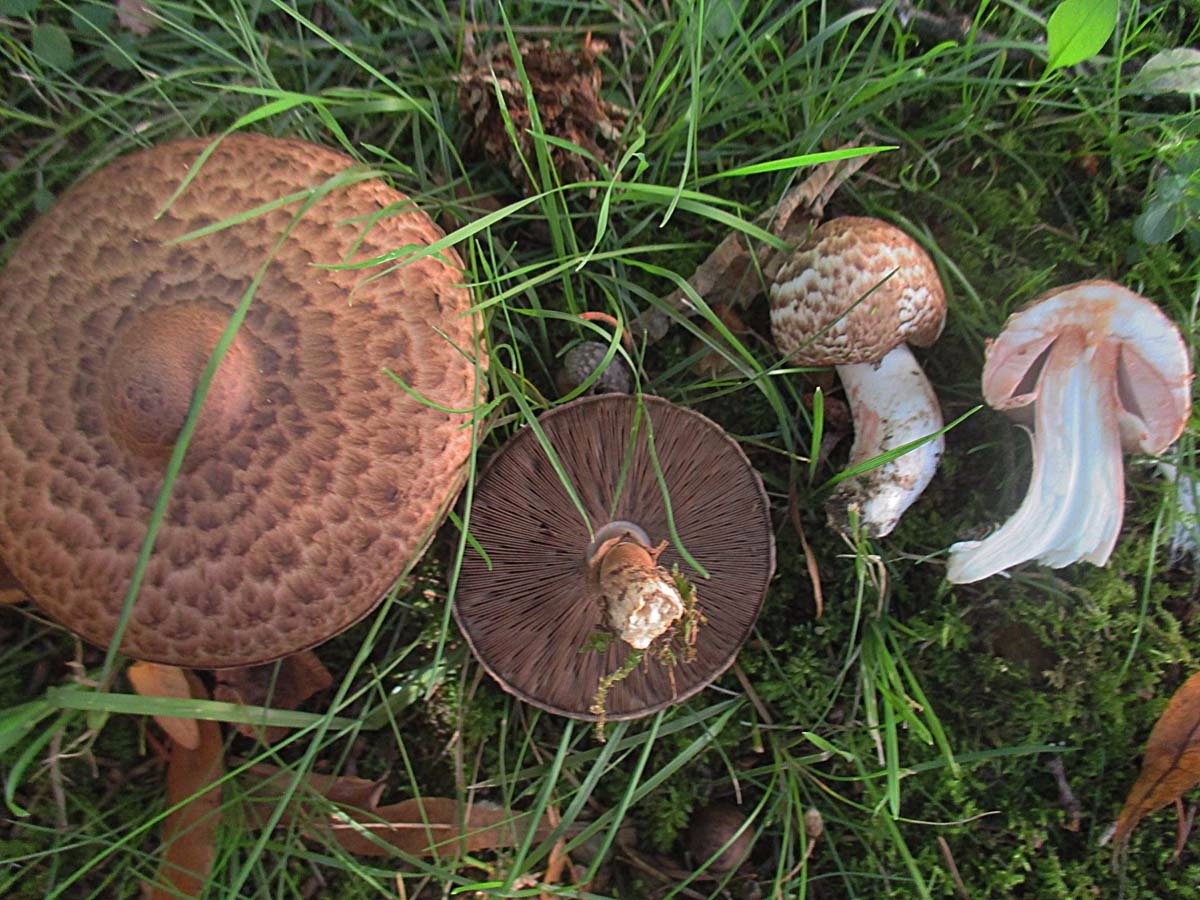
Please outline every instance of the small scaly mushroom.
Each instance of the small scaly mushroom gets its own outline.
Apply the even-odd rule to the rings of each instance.
[[[835,366],[847,395],[854,423],[854,440],[848,464],[852,467],[941,431],[944,422],[934,390],[905,343],[927,348],[940,336],[947,312],[944,291],[934,263],[916,241],[891,224],[867,217],[840,217],[818,226],[778,271],[769,289],[774,342],[793,364],[808,366]],[[932,479],[945,444],[939,434],[913,450],[841,483],[827,504],[830,523],[839,530],[847,530],[855,512],[864,535],[886,537]]]
[[[769,504],[761,480],[737,444],[709,419],[657,397],[610,394],[571,401],[539,417],[537,429],[524,428],[491,458],[477,482],[468,525],[476,543],[466,549],[452,613],[477,659],[502,688],[549,712],[595,721],[635,719],[692,696],[728,668],[755,621],[774,568],[774,543]],[[691,568],[685,552],[704,569],[708,577]]]
[[[1056,569],[1081,560],[1103,567],[1113,550],[1123,521],[1124,483],[1121,449],[1158,456],[1179,437],[1190,415],[1192,374],[1187,349],[1177,328],[1154,303],[1111,281],[1087,281],[1053,289],[1010,317],[999,337],[989,344],[982,382],[985,401],[995,409],[1011,411],[1033,406],[1033,459],[1030,485],[1020,507],[1004,525],[982,541],[959,542],[951,547],[947,578],[954,583],[973,583],[1032,559]]]

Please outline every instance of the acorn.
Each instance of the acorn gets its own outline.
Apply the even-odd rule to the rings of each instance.
[[[747,816],[735,805],[726,801],[715,801],[699,809],[694,815],[686,836],[686,846],[697,867],[702,865],[725,847],[707,867],[707,871],[714,874],[723,874],[738,868],[749,857],[756,830],[751,826],[741,827],[747,822]]]
[[[601,366],[608,351],[608,345],[593,341],[583,341],[570,349],[565,355],[558,381],[559,390],[564,394],[579,386]],[[591,386],[589,392],[593,394],[618,393],[631,393],[633,385],[633,379],[628,367],[619,355],[613,357]]]

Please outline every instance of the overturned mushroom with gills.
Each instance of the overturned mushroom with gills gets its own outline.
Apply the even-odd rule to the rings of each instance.
[[[600,722],[644,716],[699,692],[729,666],[756,619],[774,567],[774,543],[767,499],[760,479],[736,443],[704,416],[656,397],[609,394],[572,401],[540,416],[537,429],[525,427],[489,461],[476,486],[469,524],[475,544],[467,549],[452,611],[477,659],[502,687],[527,702],[554,713]]]
[[[842,481],[827,504],[831,526],[846,532],[855,516],[864,535],[886,537],[931,481],[944,448],[942,414],[935,392],[906,344],[927,348],[938,339],[945,321],[947,300],[934,263],[916,241],[896,227],[875,218],[848,216],[830,220],[816,228],[779,269],[769,288],[772,333],[777,347],[794,365],[834,366],[846,392],[855,428],[849,463],[851,468],[911,443],[928,440],[896,458]]]
[[[1032,473],[1026,495],[1011,519],[984,540],[957,543],[951,547],[947,578],[954,583],[973,583],[1032,559],[1057,569],[1079,561],[1105,566],[1119,536],[1124,510],[1123,450],[1159,456],[1179,437],[1190,415],[1192,374],[1187,349],[1178,329],[1153,302],[1117,284],[1100,280],[1071,284],[1046,293],[1009,318],[1001,334],[988,347],[982,382],[985,401],[996,410],[1026,412],[1033,406]]]
[[[453,250],[378,274],[342,266],[437,241],[443,234],[411,201],[376,178],[334,182],[355,160],[308,142],[236,133],[222,138],[175,199],[171,199],[211,141],[200,137],[174,141],[127,155],[78,183],[30,227],[0,274],[0,558],[39,606],[61,623],[100,647],[112,642],[155,503],[206,365],[250,290],[250,300],[207,391],[118,649],[134,658],[176,666],[222,669],[266,663],[318,644],[365,617],[424,550],[462,483],[471,447],[469,415],[444,411],[473,407],[482,388],[473,359],[480,327]],[[425,403],[401,390],[383,370],[393,370]],[[307,192],[311,205],[273,202]]]

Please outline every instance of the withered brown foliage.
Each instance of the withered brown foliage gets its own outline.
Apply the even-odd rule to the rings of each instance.
[[[332,686],[333,677],[313,651],[305,650],[288,656],[276,662],[264,665],[217,670],[214,700],[293,711],[315,694]],[[287,735],[290,729],[278,726],[261,726],[242,724],[236,727],[246,737],[259,737],[267,743],[274,743]]]
[[[1128,795],[1118,818],[1113,839],[1118,848],[1128,841],[1133,830],[1146,815],[1161,807],[1180,801],[1184,794],[1200,784],[1200,671],[1190,677],[1174,694],[1152,730],[1147,743],[1142,769]],[[1181,829],[1176,855],[1181,851],[1187,832]]]
[[[548,40],[531,41],[519,40],[517,45],[542,128],[546,134],[577,145],[592,157],[556,145],[548,148],[555,169],[564,181],[590,181],[600,176],[602,166],[612,169],[612,153],[627,122],[628,111],[601,98],[602,75],[596,61],[607,51],[607,43],[587,35],[578,48],[554,48]],[[505,165],[525,193],[535,191],[525,164],[536,170],[537,165],[530,107],[521,78],[508,44],[501,41],[476,56],[470,40],[466,42],[463,69],[458,76],[460,105],[469,128],[467,148]],[[507,133],[502,108],[506,110],[515,134],[515,144]]]

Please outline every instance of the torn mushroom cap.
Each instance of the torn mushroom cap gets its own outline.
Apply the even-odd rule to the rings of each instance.
[[[580,513],[532,427],[521,431],[493,457],[476,485],[469,527],[482,552],[466,549],[453,612],[477,659],[502,687],[531,704],[562,715],[595,720],[590,708],[601,678],[618,671],[632,650],[624,640],[612,640],[606,649],[593,649],[597,635],[610,633],[609,608],[588,562],[607,524],[636,525],[640,544],[669,542],[655,562],[669,571],[675,564],[694,585],[704,622],[699,626],[695,659],[669,667],[649,657],[607,692],[605,719],[616,720],[644,716],[699,692],[729,666],[754,624],[774,567],[774,543],[768,502],[760,479],[737,444],[708,418],[655,397],[611,394],[572,401],[541,416],[537,422],[586,515]],[[701,578],[679,553],[682,545],[712,577]],[[670,515],[656,471],[656,458],[670,502]],[[671,516],[679,539],[672,541]],[[652,428],[653,452],[646,435]]]
[[[854,417],[855,437],[848,465],[854,466],[940,431],[944,421],[932,386],[905,345],[930,346],[940,335],[946,316],[946,297],[935,266],[925,251],[903,231],[879,219],[842,216],[820,225],[779,270],[770,288],[772,334],[777,345],[791,362],[801,365],[836,365]],[[865,534],[878,538],[890,534],[906,509],[917,499],[934,475],[945,443],[940,435],[898,457],[841,483],[826,505],[832,526],[847,531],[853,513]]]
[[[206,138],[177,141],[125,156],[76,185],[30,227],[0,275],[0,555],[47,613],[101,646],[111,641],[168,462],[207,359],[243,297],[261,273],[245,317],[211,384],[120,646],[131,657],[213,669],[266,662],[321,642],[364,617],[423,550],[460,485],[471,446],[468,409],[476,403],[478,323],[453,250],[386,268],[344,266],[439,240],[443,233],[405,197],[377,179],[337,178],[355,163],[350,157],[305,142],[250,135],[224,137],[176,199],[171,198],[210,143]],[[275,201],[320,187],[310,207]],[[384,369],[394,371],[414,396],[391,382]],[[256,207],[260,213],[221,228]]]
[[[983,377],[984,398],[994,409],[1013,410],[1034,404],[1033,469],[1027,494],[1017,511],[1002,527],[983,541],[956,543],[951,549],[948,577],[954,583],[974,582],[1033,558],[1056,569],[1081,560],[1104,566],[1115,544],[1123,517],[1124,483],[1121,449],[1158,455],[1180,436],[1190,413],[1190,362],[1184,341],[1173,323],[1150,301],[1110,281],[1088,281],[1050,291],[1010,318],[1000,336],[989,345]]]

